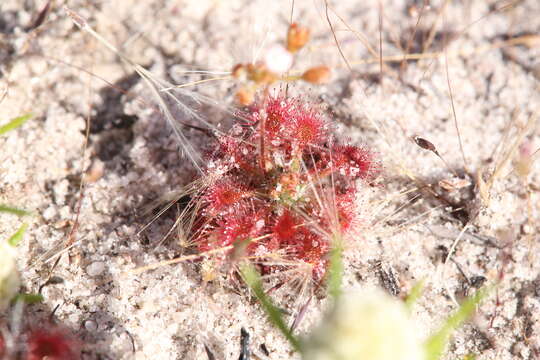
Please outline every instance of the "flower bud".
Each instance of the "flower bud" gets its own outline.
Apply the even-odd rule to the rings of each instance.
[[[310,34],[309,29],[304,27],[300,27],[294,23],[290,25],[287,35],[287,50],[293,53],[297,52],[299,50],[308,42]]]
[[[379,290],[372,292],[358,292],[342,297],[329,315],[311,335],[304,344],[303,358],[311,360],[354,360],[359,359],[382,360],[423,360],[425,355],[421,342],[417,337],[413,324],[403,303],[402,303]]]
[[[253,91],[250,90],[243,87],[239,88],[236,94],[236,99],[238,103],[244,106],[250,105],[254,100],[254,95]]]
[[[330,78],[330,69],[326,66],[318,66],[309,69],[303,73],[301,78],[305,81],[314,84],[320,84],[327,83]]]

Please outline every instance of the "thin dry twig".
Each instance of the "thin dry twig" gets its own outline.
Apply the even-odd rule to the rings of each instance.
[[[445,10],[450,2],[450,0],[445,0],[443,4],[439,9],[431,27],[426,41],[424,42],[422,52],[425,52],[430,47],[434,40],[437,33],[437,25],[439,21],[443,18]]]
[[[383,81],[383,49],[382,42],[383,22],[383,8],[382,3],[383,2],[379,1],[379,60],[380,82],[382,87]]]
[[[348,69],[351,73],[353,71],[351,66],[348,60],[345,56],[342,50],[336,35],[336,33],[332,23],[330,19],[328,10],[329,10],[328,0],[325,0],[325,13],[326,19],[332,33],[335,43],[340,54],[346,64]]]
[[[448,268],[449,261],[454,253],[456,248],[458,244],[470,225],[468,222],[463,228],[455,239],[443,263],[442,276],[445,288],[449,297],[450,297],[457,307],[459,304],[456,299],[453,292],[450,291],[448,284],[446,275]]]
[[[465,156],[464,148],[460,131],[458,123],[456,111],[454,101],[452,88],[450,80],[448,65],[448,61],[447,50],[448,47],[446,42],[447,40],[445,35],[444,53],[445,55],[445,71],[447,83],[450,99],[453,116],[454,124],[456,131],[459,143],[460,151],[465,169],[468,171],[468,163]],[[444,20],[444,14],[443,16],[443,22]]]
[[[413,42],[417,32],[423,15],[425,10],[429,7],[429,1],[424,0],[421,8],[415,25],[413,31],[410,36],[407,42],[405,50],[403,55],[404,57],[400,65],[401,71],[403,71],[407,63],[406,62],[405,56],[408,54]]]
[[[79,192],[79,196],[77,201],[75,218],[63,246],[66,249],[71,249],[74,245],[76,239],[75,237],[80,225],[80,217],[83,198],[84,200],[85,184],[86,154],[88,146],[91,126],[91,121],[92,105],[90,100],[91,96],[91,83],[92,77],[88,77],[87,89],[89,90],[87,95],[88,99],[88,110],[86,118],[86,126],[83,146],[82,149],[81,173],[80,177]],[[53,275],[55,269],[62,258],[61,253],[53,264],[49,272],[46,282],[48,282]]]

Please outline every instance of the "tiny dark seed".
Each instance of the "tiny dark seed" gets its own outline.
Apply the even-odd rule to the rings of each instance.
[[[434,145],[434,144],[427,140],[418,136],[414,136],[413,139],[418,146],[422,148],[433,152],[437,154],[438,153],[436,148]]]

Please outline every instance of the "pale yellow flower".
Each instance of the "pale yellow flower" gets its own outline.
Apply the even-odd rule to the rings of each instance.
[[[330,314],[324,318],[320,326],[315,330],[304,344],[303,358],[308,360],[423,360],[425,356],[421,341],[418,338],[408,312],[403,303],[381,291],[371,291],[369,292],[357,292],[343,296]]]
[[[0,244],[0,311],[4,311],[8,306],[10,301],[18,292],[20,285],[20,280],[16,262],[16,249],[3,240]]]

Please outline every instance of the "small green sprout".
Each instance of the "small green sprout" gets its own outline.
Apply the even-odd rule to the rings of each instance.
[[[19,127],[32,117],[32,114],[27,114],[15,118],[9,121],[7,124],[0,126],[0,135],[4,135],[6,133]]]
[[[25,210],[10,206],[6,205],[0,204],[0,213],[2,213],[2,212],[11,214],[19,216],[26,216],[31,214],[31,213]]]

